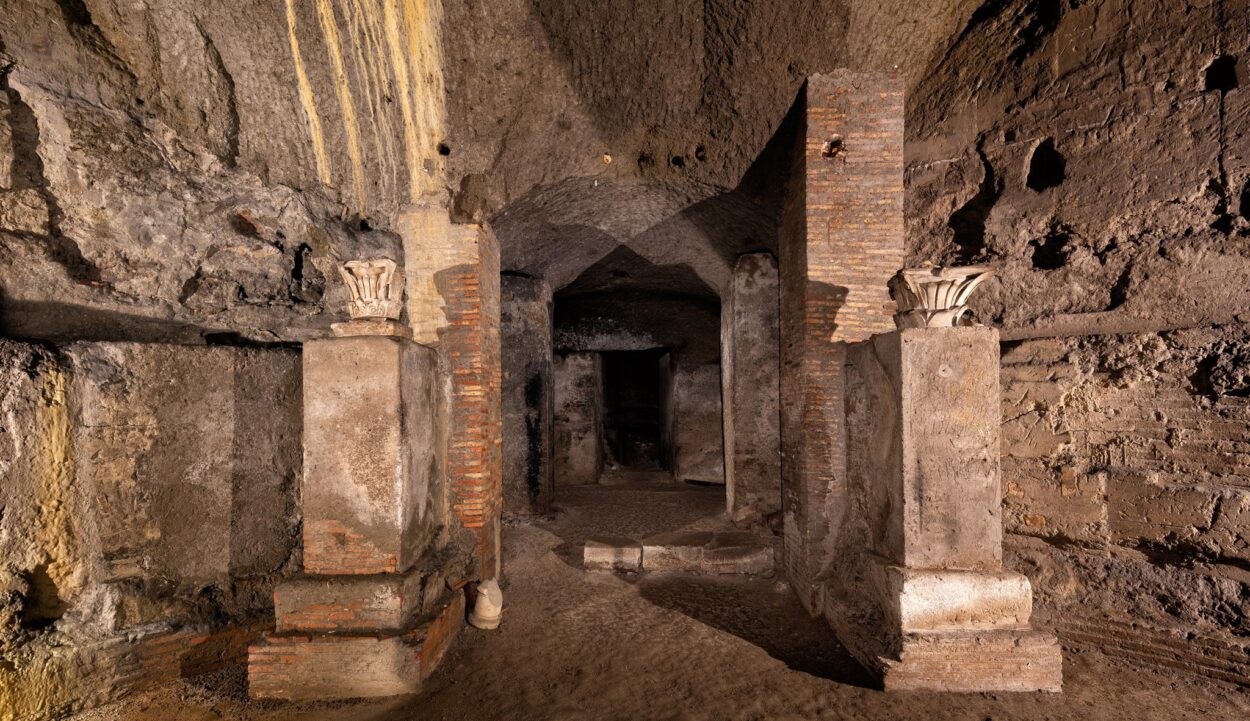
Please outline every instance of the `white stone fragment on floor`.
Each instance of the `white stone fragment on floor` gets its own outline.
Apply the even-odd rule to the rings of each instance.
[[[583,562],[585,568],[598,570],[639,571],[642,565],[643,547],[639,542],[631,539],[618,537],[595,537],[587,539],[584,545]]]

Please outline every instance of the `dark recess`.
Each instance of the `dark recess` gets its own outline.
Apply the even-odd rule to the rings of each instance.
[[[44,563],[31,570],[25,577],[28,588],[22,608],[20,620],[22,627],[31,630],[46,628],[62,617],[68,609],[68,605],[60,596],[60,591],[48,571],[48,564]]]
[[[1229,55],[1221,55],[1212,60],[1204,71],[1204,90],[1224,93],[1239,87],[1238,78],[1237,57]]]
[[[1035,269],[1042,270],[1054,270],[1060,268],[1065,264],[1067,257],[1067,250],[1070,238],[1067,233],[1060,231],[1055,231],[1040,239],[1035,239],[1029,243],[1032,247],[1032,264]]]
[[[1026,186],[1035,191],[1040,192],[1061,185],[1066,178],[1066,161],[1063,155],[1056,149],[1052,139],[1046,138],[1034,150],[1030,158]]]

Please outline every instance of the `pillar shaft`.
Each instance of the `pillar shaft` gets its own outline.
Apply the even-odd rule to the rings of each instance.
[[[816,613],[821,606],[819,577],[834,556],[833,539],[846,508],[844,429],[841,389],[845,344],[893,329],[886,283],[903,263],[903,82],[896,74],[841,71],[811,77],[797,106],[799,139],[779,232],[782,331],[781,362],[783,489],[785,532],[784,561],[788,578],[809,610]]]

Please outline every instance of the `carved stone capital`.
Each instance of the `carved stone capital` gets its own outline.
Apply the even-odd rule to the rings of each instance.
[[[893,315],[897,328],[933,328],[974,324],[964,316],[968,309],[966,303],[977,286],[993,274],[992,267],[985,265],[949,267],[935,267],[900,270],[889,282],[890,293],[897,306],[897,312]]]
[[[383,258],[348,261],[340,266],[340,273],[352,296],[347,308],[352,320],[375,319],[397,320],[401,313],[404,288],[404,274],[392,260]]]

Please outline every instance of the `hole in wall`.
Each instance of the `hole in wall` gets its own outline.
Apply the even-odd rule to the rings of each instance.
[[[1026,182],[1027,187],[1037,192],[1059,186],[1066,179],[1066,158],[1056,149],[1052,138],[1046,138],[1037,145],[1030,157]]]
[[[679,168],[684,167],[685,163],[685,157],[678,155],[674,155],[670,160],[671,165]]]
[[[822,146],[821,152],[821,156],[825,158],[834,158],[841,154],[845,148],[845,142],[843,136],[835,134],[828,139]]]
[[[21,610],[20,621],[23,628],[37,630],[50,626],[62,617],[68,609],[68,604],[61,598],[60,590],[48,572],[49,564],[43,562],[25,575],[27,590]]]
[[[361,216],[357,218],[356,225],[356,229],[362,232],[369,232],[373,230],[373,227],[370,222],[366,217]]]
[[[242,214],[237,213],[230,216],[229,221],[231,227],[235,232],[247,237],[259,238],[259,230],[256,224],[250,219]]]
[[[694,155],[696,159],[701,162],[706,161],[707,157],[706,151],[704,145],[697,145],[694,151]]]
[[[1066,232],[1054,231],[1042,238],[1029,241],[1032,248],[1032,264],[1035,269],[1042,270],[1053,270],[1061,268],[1066,262],[1068,254],[1069,236]]]
[[[1238,210],[1239,215],[1244,218],[1250,220],[1250,181],[1249,179],[1239,195]]]
[[[1204,91],[1218,91],[1222,93],[1238,88],[1238,78],[1237,57],[1230,55],[1222,55],[1213,59],[1203,71],[1204,81]]]
[[[451,153],[451,148],[445,143],[440,142],[437,146],[437,152],[442,156],[449,156]]]

